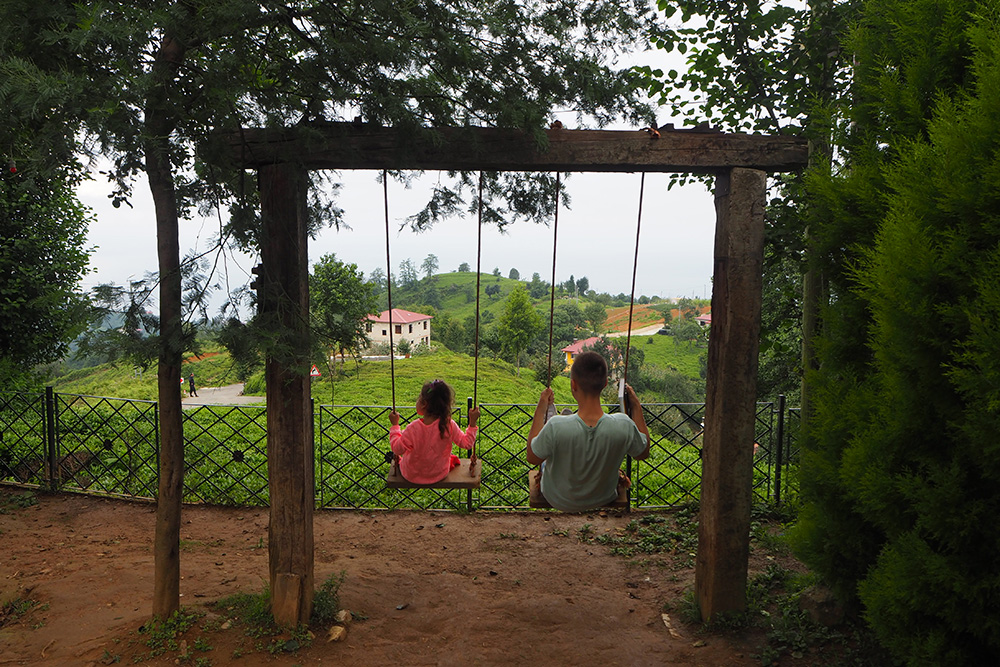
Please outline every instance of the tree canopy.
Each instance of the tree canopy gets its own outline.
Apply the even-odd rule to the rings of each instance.
[[[319,340],[331,346],[339,353],[354,352],[368,343],[367,316],[378,312],[378,302],[372,284],[364,279],[364,274],[353,264],[341,262],[332,254],[326,254],[314,266],[309,280],[311,313],[313,330]]]
[[[510,293],[505,302],[503,311],[497,321],[496,329],[505,352],[512,355],[515,365],[519,373],[520,363],[520,354],[525,350],[542,327],[542,319],[532,303],[523,285],[518,284]]]

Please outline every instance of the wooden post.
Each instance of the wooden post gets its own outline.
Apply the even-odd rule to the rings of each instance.
[[[702,619],[708,621],[720,613],[745,611],[751,503],[756,387],[760,321],[766,173],[751,169],[735,168],[716,178],[717,219],[712,300],[712,322],[709,346],[699,532],[695,583],[696,595]]]
[[[314,492],[312,421],[310,404],[308,305],[308,267],[306,221],[306,178],[299,168],[286,164],[263,167],[258,171],[262,207],[261,272],[259,279],[259,310],[263,325],[270,333],[265,365],[267,412],[268,469],[270,502],[269,563],[272,612],[278,625],[291,626],[307,623],[311,614],[314,587],[313,522]]]

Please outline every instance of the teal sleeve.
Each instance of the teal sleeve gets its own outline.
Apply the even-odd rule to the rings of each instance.
[[[552,433],[551,422],[545,424],[541,430],[534,438],[531,443],[532,450],[537,457],[544,459],[550,458],[552,452]]]
[[[640,455],[646,450],[647,440],[646,435],[640,432],[633,422],[630,421],[631,425],[630,432],[630,440],[628,452],[633,458]]]

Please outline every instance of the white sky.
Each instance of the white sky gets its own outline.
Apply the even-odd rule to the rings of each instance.
[[[561,208],[556,263],[556,281],[587,276],[592,289],[613,294],[630,293],[638,211],[640,174],[575,173],[565,182],[571,201],[571,209]],[[715,219],[713,196],[703,184],[693,184],[667,190],[669,174],[647,174],[646,179],[635,293],[641,295],[710,297]],[[80,186],[79,197],[97,216],[88,233],[93,271],[82,283],[85,290],[101,282],[127,283],[157,269],[155,217],[146,179],[136,183],[131,207],[112,208],[108,196],[110,189],[101,176]],[[438,256],[439,272],[454,271],[463,261],[476,268],[476,218],[449,219],[420,234],[397,229],[404,219],[420,210],[428,196],[428,186],[443,175],[429,171],[409,189],[391,180],[389,185],[390,249],[392,272],[398,275],[400,262],[409,258],[418,270],[429,253]],[[342,186],[339,201],[350,229],[325,229],[309,246],[310,263],[329,253],[335,253],[339,260],[357,264],[367,277],[376,268],[386,269],[384,216],[382,188],[376,171],[340,171]],[[525,281],[536,271],[547,282],[552,274],[552,227],[528,222],[511,225],[502,236],[495,228],[484,228],[482,270],[487,273],[498,267],[505,278],[514,267]],[[217,217],[181,220],[181,255],[210,248],[220,226]],[[229,289],[247,283],[254,257],[229,256],[220,267],[228,276]],[[672,56],[658,52],[635,58],[655,66],[679,66],[664,60]],[[567,128],[575,127],[570,119],[563,118]]]
[[[561,208],[556,259],[556,281],[587,276],[592,289],[613,294],[630,292],[635,245],[640,174],[574,174],[565,182],[571,198],[571,209]],[[635,295],[710,297],[715,219],[713,197],[702,184],[667,189],[667,174],[646,174]],[[108,190],[103,183],[91,181],[79,188],[80,198],[97,216],[88,233],[93,271],[84,282],[85,289],[104,281],[121,284],[157,269],[155,222],[152,203],[145,181],[136,186],[132,207],[113,208],[107,198]],[[391,180],[389,185],[390,255],[392,270],[398,275],[400,261],[410,259],[417,269],[429,254],[437,255],[440,272],[456,270],[463,261],[476,268],[477,227],[475,217],[449,219],[420,234],[397,227],[424,205],[428,190],[420,184],[432,182],[439,175],[429,172],[409,190]],[[376,172],[342,172],[344,186],[339,200],[349,229],[324,229],[308,248],[311,264],[327,253],[335,253],[339,260],[357,264],[367,277],[376,268],[386,269],[383,196]],[[497,266],[505,278],[514,267],[525,281],[536,271],[547,282],[552,274],[553,231],[550,225],[521,222],[510,226],[504,235],[492,227],[483,227],[482,271],[489,273]],[[181,220],[181,253],[210,248],[219,228],[218,217]],[[253,258],[246,256],[228,257],[227,266],[231,288],[247,282]]]

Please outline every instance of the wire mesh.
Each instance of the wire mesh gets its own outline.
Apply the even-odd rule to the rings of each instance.
[[[30,486],[40,486],[48,480],[46,445],[45,396],[40,393],[13,393],[0,395],[0,481]]]

